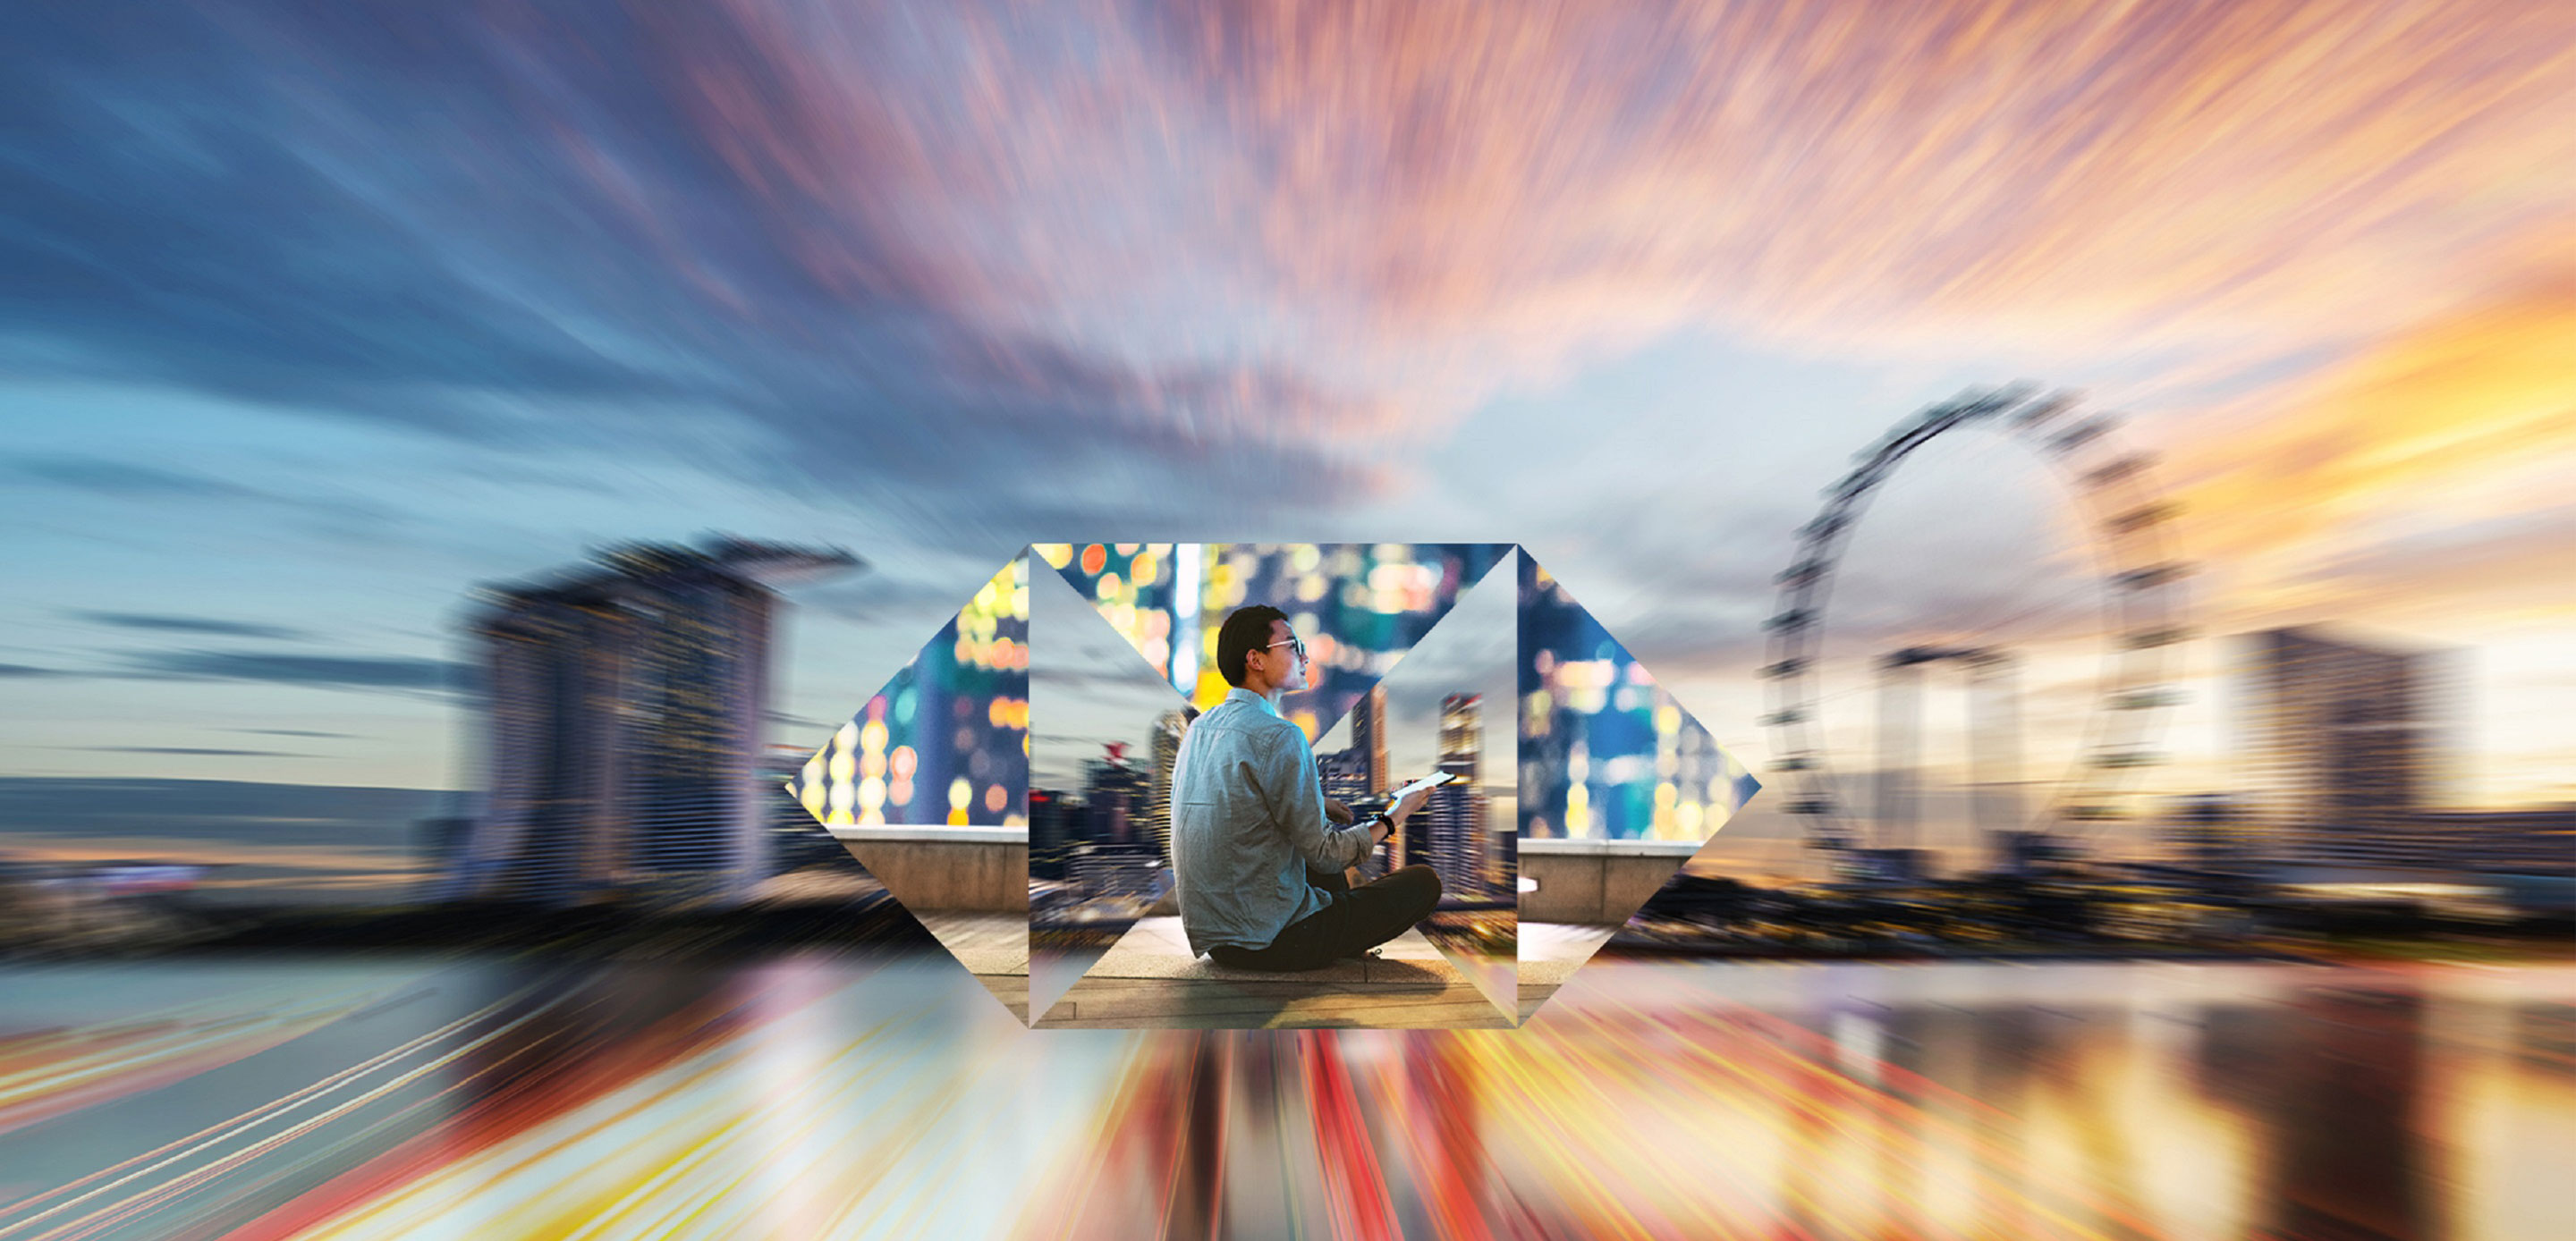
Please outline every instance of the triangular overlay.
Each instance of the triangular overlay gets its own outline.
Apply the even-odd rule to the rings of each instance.
[[[1030,626],[1038,667],[1031,679],[1031,844],[1029,862],[1030,917],[1024,932],[1029,948],[1030,1012],[1042,1015],[1126,932],[1169,898],[1167,783],[1187,700],[1136,655],[1126,638],[1067,581],[1033,563]]]
[[[788,790],[1009,1008],[1043,1026],[1511,1025],[1493,993],[1513,989],[1502,969],[1474,966],[1479,928],[1432,921],[1388,944],[1382,960],[1344,962],[1309,975],[1244,977],[1188,955],[1169,902],[1164,769],[1186,724],[1187,693],[1221,698],[1212,640],[1223,614],[1252,601],[1280,605],[1317,653],[1320,686],[1283,704],[1318,745],[1327,779],[1380,791],[1415,766],[1441,764],[1443,704],[1453,751],[1473,750],[1489,816],[1517,823],[1473,850],[1472,802],[1428,809],[1405,849],[1440,869],[1451,894],[1489,896],[1508,882],[1517,901],[1480,911],[1487,953],[1510,916],[1522,1020],[1624,923],[1651,938],[1659,918],[1684,914],[1690,893],[1648,901],[1755,790],[1754,782],[1556,580],[1523,552],[1506,578],[1518,589],[1479,595],[1405,678],[1386,678],[1513,546],[1506,544],[1247,545],[1040,544],[998,575],[807,763]],[[1447,685],[1499,644],[1489,616],[1509,600],[1516,636],[1490,683]],[[1048,630],[1049,708],[1031,712],[1030,633]],[[1485,768],[1518,772],[1511,793],[1496,792]],[[1422,724],[1431,751],[1413,755],[1407,723]],[[1031,942],[1045,950],[1032,979]]]
[[[1314,688],[1287,703],[1287,712],[1313,740],[1331,728],[1513,545],[1497,543],[1147,543],[1034,544],[1036,552],[1113,626],[1156,673],[1203,709],[1222,699],[1228,687],[1215,667],[1215,636],[1225,617],[1240,606],[1268,603],[1286,614],[1313,654]]]
[[[1464,593],[1436,626],[1416,644],[1401,666],[1380,680],[1316,750],[1329,792],[1367,810],[1384,800],[1369,801],[1372,766],[1386,769],[1385,785],[1398,785],[1436,770],[1457,772],[1468,782],[1436,790],[1388,851],[1396,865],[1428,864],[1442,875],[1441,909],[1420,928],[1431,944],[1504,1014],[1516,1014],[1517,872],[1517,598],[1514,571],[1490,574],[1483,590]],[[1374,744],[1352,744],[1365,733]]]
[[[813,756],[790,787],[805,807],[1008,1008],[1024,1010],[1028,966],[1026,860],[1028,848],[1029,600],[1027,559],[1016,556]]]
[[[1699,851],[1758,787],[1735,759],[1524,549],[1519,562],[1519,627],[1520,1007],[1523,1021]]]

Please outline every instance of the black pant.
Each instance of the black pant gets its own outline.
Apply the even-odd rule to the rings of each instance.
[[[1308,872],[1308,883],[1330,894],[1329,906],[1283,929],[1268,947],[1255,950],[1226,945],[1213,948],[1208,955],[1217,963],[1231,968],[1285,972],[1319,969],[1397,937],[1431,914],[1443,890],[1437,873],[1428,865],[1410,865],[1353,889],[1340,871],[1326,875]]]

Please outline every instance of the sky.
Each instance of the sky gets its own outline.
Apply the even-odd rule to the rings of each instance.
[[[2163,782],[2176,791],[2226,786],[2225,634],[2314,622],[2460,655],[2462,804],[2576,799],[2576,260],[2576,8],[2518,3],[1747,3],[1496,6],[1265,4],[206,4],[180,9],[32,2],[0,14],[1,775],[451,789],[465,779],[452,677],[468,590],[570,564],[601,543],[717,532],[850,548],[867,569],[798,590],[780,662],[780,740],[818,741],[1030,540],[1475,540],[1525,545],[1759,774],[1758,624],[1820,488],[1898,419],[1967,388],[2029,378],[2118,413],[2177,503],[2201,631]],[[1963,439],[1909,463],[1853,543],[1836,652],[2030,610],[2035,731],[2081,713],[2087,550],[2054,477],[2011,442]]]

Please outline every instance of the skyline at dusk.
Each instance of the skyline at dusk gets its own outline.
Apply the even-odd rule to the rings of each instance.
[[[2576,127],[2576,13],[2559,6],[2203,2],[2087,10],[2023,4],[1622,6],[1577,20],[1556,10],[1119,4],[870,7],[743,1],[698,7],[213,4],[152,15],[37,3],[0,18],[0,522],[11,530],[0,643],[0,775],[449,790],[466,786],[453,674],[470,589],[542,575],[607,544],[727,534],[855,551],[867,570],[786,595],[770,740],[806,743],[848,718],[1022,545],[1065,537],[1520,542],[1759,778],[1761,622],[1819,490],[1898,420],[1967,388],[2027,378],[2127,416],[2126,441],[2152,451],[2194,579],[2194,642],[2158,790],[2229,789],[2228,635],[2319,622],[2404,646],[2461,651],[2459,805],[2576,802],[2576,498]],[[2086,545],[2048,472],[2008,446],[1964,441],[1910,465],[1855,537],[1828,656],[1847,660],[2013,615],[2034,737],[2073,731],[2101,642]],[[1758,798],[1728,834],[1790,831]]]
[[[27,0],[0,6],[0,1050],[0,1237],[2034,1237],[2057,1241],[2505,1241],[2576,1236],[2562,1165],[2576,1122],[2576,4],[2496,0],[1557,0],[1504,4],[1289,0]]]

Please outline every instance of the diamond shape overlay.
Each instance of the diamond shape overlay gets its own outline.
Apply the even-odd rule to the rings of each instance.
[[[789,790],[1015,1014],[1039,1026],[1509,1025],[1525,1019],[1662,884],[1703,847],[1759,786],[1527,550],[1508,544],[1052,544],[1032,544],[821,748]],[[1443,910],[1371,959],[1298,975],[1241,976],[1190,956],[1180,940],[1168,865],[1169,768],[1192,703],[1211,706],[1227,689],[1212,667],[1215,629],[1228,612],[1253,602],[1285,610],[1316,656],[1317,686],[1282,703],[1318,747],[1327,793],[1362,801],[1431,764],[1473,773],[1363,868],[1423,861],[1443,873]],[[1443,652],[1417,674],[1390,676],[1416,647]],[[1091,606],[1092,618],[1053,605],[1059,582]],[[1081,746],[1105,737],[1131,738],[1083,764]],[[1032,623],[1032,590],[1047,596],[1047,625]],[[1472,593],[1474,606],[1443,636],[1443,620]],[[1031,671],[1067,692],[1031,696]],[[1499,636],[1506,602],[1514,633]]]

